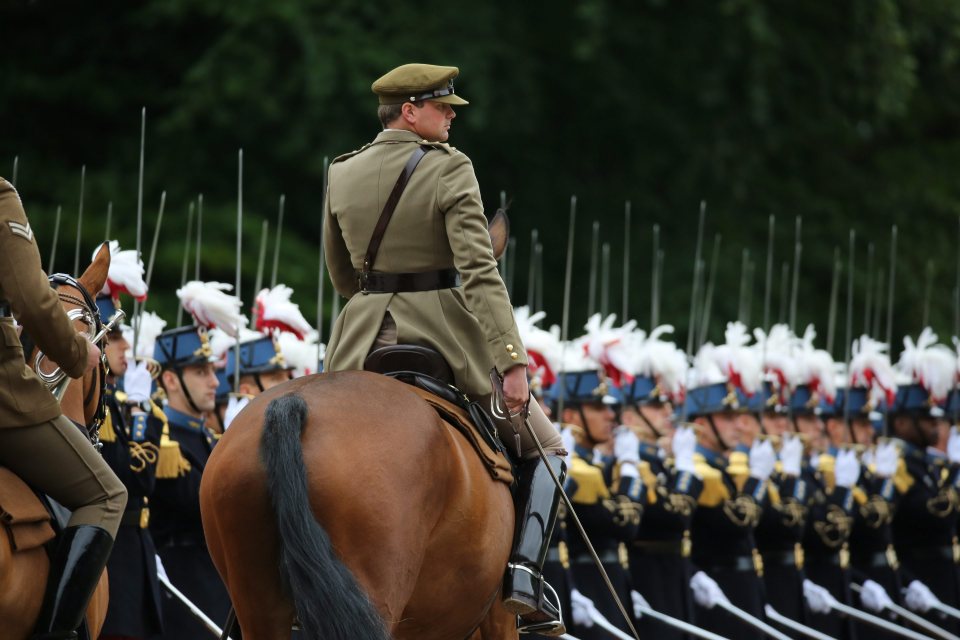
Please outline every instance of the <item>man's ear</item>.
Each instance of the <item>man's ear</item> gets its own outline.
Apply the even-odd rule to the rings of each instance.
[[[162,372],[160,380],[162,386],[165,392],[169,395],[170,391],[179,390],[179,379],[173,371],[169,370],[166,370]]]
[[[416,110],[414,104],[410,102],[404,102],[401,108],[401,117],[403,117],[405,121],[411,124],[416,123],[417,117]]]

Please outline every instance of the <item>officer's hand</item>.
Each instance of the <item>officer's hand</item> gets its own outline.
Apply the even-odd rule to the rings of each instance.
[[[858,480],[860,473],[860,463],[854,450],[840,450],[836,456],[835,469],[835,477],[837,486],[847,488],[851,488]]]
[[[123,387],[130,403],[139,404],[150,398],[152,390],[152,377],[144,360],[134,366],[128,366],[123,378]]]
[[[696,445],[696,433],[692,427],[682,426],[678,426],[674,433],[671,446],[675,460],[674,465],[678,471],[683,472],[695,473],[694,456]]]
[[[825,614],[830,613],[837,601],[828,590],[812,582],[806,578],[803,583],[804,596],[808,606],[813,613]]]
[[[941,604],[940,600],[936,597],[926,585],[914,579],[904,591],[904,598],[907,605],[910,609],[919,613],[925,614],[932,608],[937,607]]]
[[[516,365],[507,370],[503,376],[503,385],[504,399],[511,414],[515,414],[521,411],[530,398],[528,383],[526,373],[526,366],[522,365]]]
[[[699,571],[692,576],[690,584],[697,604],[706,609],[711,609],[722,602],[727,602],[729,601],[715,580],[714,580],[702,571]]]
[[[803,444],[799,437],[794,435],[785,434],[779,455],[781,461],[784,474],[795,477],[800,476],[803,454]]]
[[[750,477],[760,480],[767,480],[773,472],[776,461],[776,454],[769,440],[762,440],[757,439],[752,445],[749,454],[749,467]]]
[[[101,351],[97,346],[88,340],[88,350],[87,355],[86,370],[90,370],[99,366],[101,358]]]
[[[860,595],[860,600],[864,607],[875,613],[879,613],[893,605],[893,601],[882,586],[873,580],[867,580],[863,583]]]
[[[618,461],[624,463],[638,463],[640,459],[639,454],[640,443],[639,439],[629,426],[618,426],[614,432],[614,454]]]
[[[594,627],[595,621],[595,616],[600,614],[592,600],[583,595],[579,590],[573,589],[570,594],[571,604],[571,614],[574,624],[586,628]]]
[[[898,446],[893,442],[885,442],[877,445],[874,457],[874,464],[877,475],[884,478],[890,478],[895,474],[899,463],[900,455]]]

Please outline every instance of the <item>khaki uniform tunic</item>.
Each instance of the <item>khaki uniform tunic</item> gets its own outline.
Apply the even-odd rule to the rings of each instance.
[[[325,370],[361,369],[377,338],[386,317],[393,319],[397,343],[430,346],[440,352],[452,368],[457,386],[474,399],[490,395],[489,371],[495,367],[501,374],[515,365],[527,365],[527,357],[517,329],[511,305],[494,257],[476,177],[469,157],[444,143],[428,143],[409,131],[385,130],[361,150],[335,158],[330,167],[324,214],[324,242],[327,266],[336,290],[348,300],[334,326],[326,353]],[[461,274],[462,287],[418,292],[360,294],[355,273],[360,269],[379,216],[399,176],[418,144],[432,147],[418,165],[400,199],[385,232],[372,270],[390,273],[426,272],[454,268]],[[531,420],[545,447],[559,446],[559,436],[533,402]]]
[[[72,511],[69,525],[99,525],[115,537],[126,501],[126,490],[102,458],[74,424],[62,416],[58,401],[25,363],[22,346],[11,318],[0,318],[0,465],[6,466],[35,488],[49,495]],[[20,323],[34,338],[39,348],[71,377],[80,377],[86,369],[88,342],[73,327],[41,267],[39,251],[18,195],[10,183],[0,177],[0,300],[6,300]]]

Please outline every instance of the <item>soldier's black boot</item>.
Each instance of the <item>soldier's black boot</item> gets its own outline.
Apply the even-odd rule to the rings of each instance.
[[[32,640],[67,640],[77,638],[76,630],[81,625],[89,601],[99,581],[115,541],[105,529],[90,525],[78,525],[64,529],[52,560],[44,599]]]
[[[560,616],[560,606],[554,590],[545,582],[542,573],[558,509],[560,494],[545,463],[539,458],[521,463],[517,470],[516,520],[513,547],[503,586],[504,605],[506,609],[520,616],[522,629],[544,635],[559,635],[565,631]],[[549,463],[562,483],[566,469],[562,457],[548,456]]]

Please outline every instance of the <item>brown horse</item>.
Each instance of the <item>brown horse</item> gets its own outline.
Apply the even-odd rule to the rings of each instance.
[[[0,527],[0,619],[2,623],[2,639],[21,640],[29,637],[33,630],[41,606],[49,569],[49,559],[43,546],[15,552],[5,527]],[[79,424],[91,425],[97,412],[102,389],[100,372],[94,370],[68,384],[61,403],[64,415]],[[103,244],[94,260],[77,282],[93,298],[101,290],[106,279],[110,261],[109,249]],[[86,619],[93,638],[98,636],[107,612],[108,596],[107,576],[105,571],[87,609]],[[83,293],[70,284],[59,284],[57,290],[65,311],[87,307]],[[80,332],[89,332],[90,328],[82,318],[76,318],[75,323]],[[26,356],[31,366],[35,361],[36,350]],[[25,491],[22,500],[36,499],[31,492]],[[44,368],[54,369],[55,365],[50,364]],[[87,309],[96,315],[97,309]]]
[[[514,526],[514,506],[507,485],[493,481],[464,437],[444,425],[435,411],[405,384],[374,373],[352,371],[312,375],[285,383],[257,397],[240,413],[214,450],[204,472],[200,499],[206,538],[214,562],[229,589],[244,640],[276,640],[289,638],[295,618],[310,640],[517,638],[516,618],[499,605],[499,589],[510,550]]]

